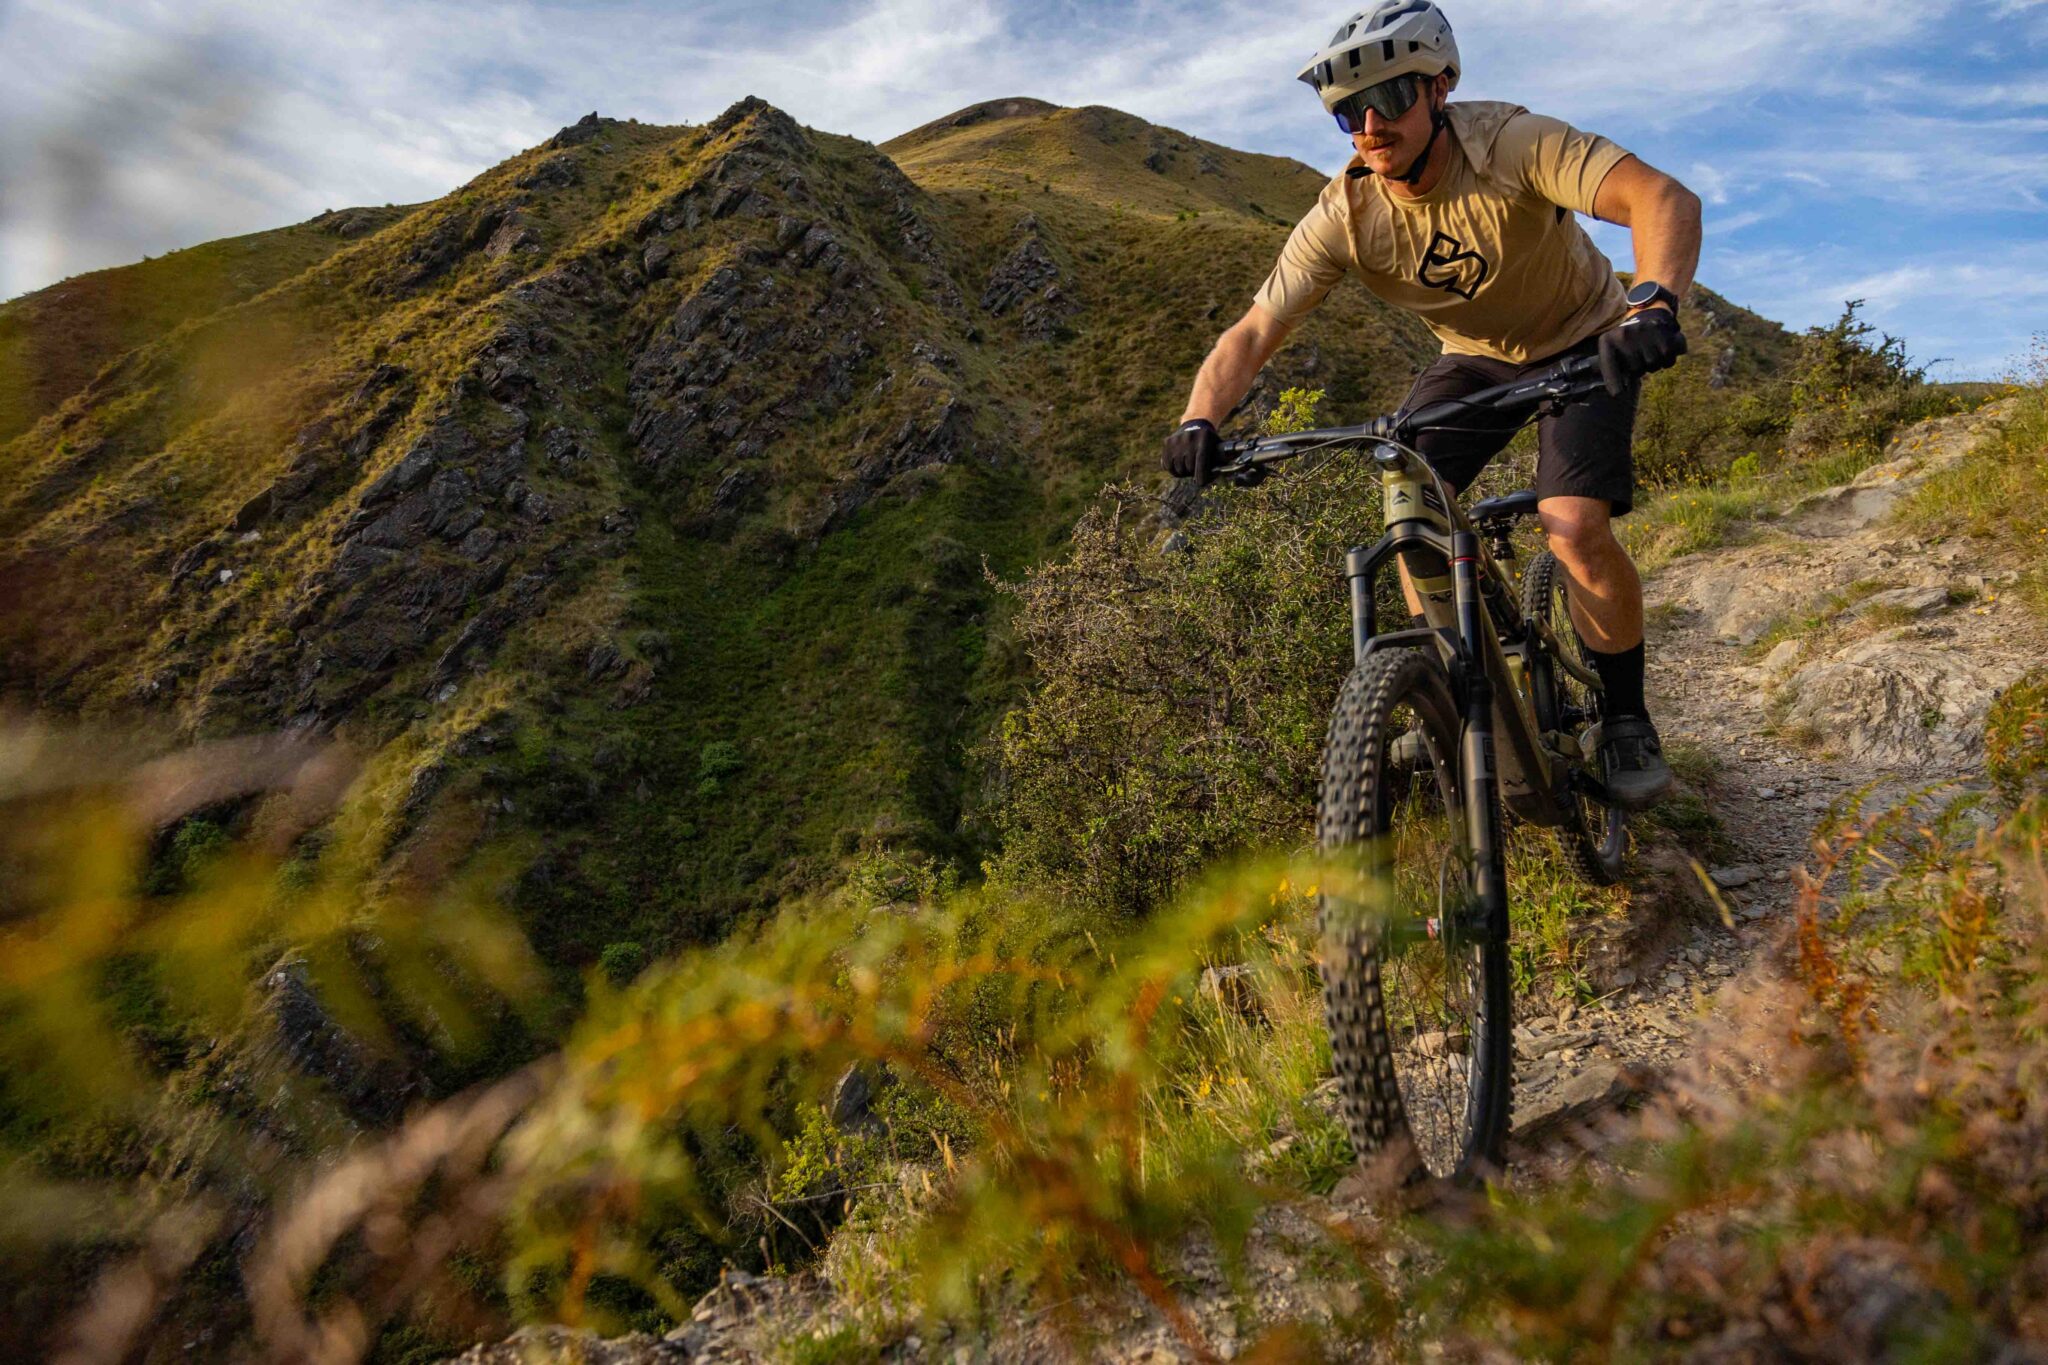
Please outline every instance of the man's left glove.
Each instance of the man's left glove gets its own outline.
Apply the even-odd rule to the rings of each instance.
[[[1176,477],[1195,480],[1198,486],[1206,486],[1212,470],[1221,464],[1221,445],[1215,426],[1206,419],[1197,418],[1183,423],[1165,441],[1162,456],[1162,467]]]
[[[1600,336],[1598,350],[1599,363],[1604,386],[1610,394],[1619,396],[1629,383],[1643,375],[1670,367],[1687,351],[1687,341],[1675,317],[1667,309],[1654,307],[1642,310]]]

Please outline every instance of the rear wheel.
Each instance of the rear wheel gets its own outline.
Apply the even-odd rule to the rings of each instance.
[[[1579,794],[1572,799],[1570,819],[1555,831],[1561,847],[1583,877],[1595,885],[1612,885],[1620,879],[1626,852],[1626,812]],[[1529,675],[1538,724],[1543,730],[1561,732],[1576,741],[1598,718],[1598,700],[1594,691],[1559,664],[1545,649],[1531,650]],[[1591,669],[1584,645],[1569,612],[1566,574],[1554,555],[1545,550],[1533,558],[1522,582],[1523,612],[1546,625],[1560,647],[1580,668]]]
[[[1393,1149],[1406,1177],[1472,1178],[1501,1159],[1509,1118],[1512,1053],[1508,955],[1504,934],[1488,932],[1479,908],[1474,853],[1462,804],[1458,717],[1444,669],[1432,653],[1395,649],[1372,657],[1349,677],[1330,720],[1318,821],[1319,845],[1334,862],[1322,896],[1324,998],[1341,1106],[1355,1148],[1363,1158]]]

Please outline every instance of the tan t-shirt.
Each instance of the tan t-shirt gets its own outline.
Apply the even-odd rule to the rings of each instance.
[[[1451,353],[1476,354],[1520,364],[1550,356],[1620,321],[1627,309],[1611,264],[1572,215],[1590,212],[1603,177],[1629,154],[1608,140],[1507,103],[1462,102],[1446,106],[1451,160],[1431,192],[1413,200],[1397,197],[1378,176],[1341,173],[1324,188],[1317,203],[1295,228],[1255,302],[1291,327],[1320,303],[1347,270],[1355,269],[1370,292],[1421,317]]]

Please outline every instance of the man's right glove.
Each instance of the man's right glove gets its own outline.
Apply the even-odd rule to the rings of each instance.
[[[1598,346],[1599,363],[1604,386],[1611,395],[1619,396],[1630,382],[1645,374],[1670,367],[1687,351],[1687,341],[1675,317],[1667,309],[1654,307],[1642,310],[1600,336]]]
[[[1163,469],[1177,477],[1196,480],[1198,486],[1206,486],[1212,470],[1221,464],[1221,444],[1215,426],[1206,419],[1197,418],[1183,423],[1165,440],[1162,458]]]

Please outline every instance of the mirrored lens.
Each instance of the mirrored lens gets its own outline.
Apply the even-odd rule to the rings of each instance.
[[[1345,98],[1332,111],[1340,129],[1348,135],[1364,131],[1366,109],[1378,112],[1384,120],[1400,118],[1416,101],[1419,81],[1411,75],[1403,75],[1368,87]]]

